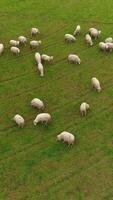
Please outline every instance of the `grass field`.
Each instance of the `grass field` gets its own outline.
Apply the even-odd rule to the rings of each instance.
[[[108,54],[104,54],[98,50],[97,46],[99,41],[103,40],[110,35],[113,36],[113,1],[89,0],[30,0],[0,0],[0,42],[4,43],[7,47],[4,54],[0,58],[0,200],[113,200],[113,146],[112,142],[113,138],[113,53]],[[10,39],[15,39],[20,35],[25,35],[31,41],[30,30],[34,26],[39,27],[41,34],[39,37],[42,41],[42,45],[39,51],[42,53],[46,53],[54,56],[54,60],[53,64],[46,64],[45,69],[45,77],[42,79],[36,71],[34,56],[35,51],[31,51],[28,46],[22,47],[20,56],[14,56],[10,53],[8,43]],[[46,111],[51,113],[53,118],[52,124],[46,127],[41,125],[33,127],[33,120],[38,112],[30,106],[30,102],[35,96],[45,101]],[[84,35],[92,25],[101,30],[102,30],[102,35],[91,49],[85,45],[84,39]],[[56,141],[56,135],[63,130],[71,131],[76,137],[76,143],[71,149],[65,144]],[[63,38],[65,33],[73,33],[76,24],[80,24],[82,28],[82,33],[75,43],[69,45],[65,43]],[[101,82],[103,91],[99,94],[91,90],[90,83],[91,76],[96,76]],[[68,64],[66,56],[72,52],[77,53],[82,60],[81,66]],[[26,120],[26,125],[23,129],[19,129],[11,119],[17,113],[22,114]],[[82,101],[86,101],[91,105],[91,110],[85,118],[81,118],[79,111],[79,106]]]

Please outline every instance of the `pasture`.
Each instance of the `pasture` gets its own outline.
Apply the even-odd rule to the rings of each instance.
[[[0,0],[0,42],[6,46],[4,54],[0,58],[0,200],[99,200],[113,200],[113,95],[113,52],[109,53],[103,53],[98,48],[99,41],[103,41],[106,37],[113,36],[113,14],[112,10],[113,4],[113,0],[100,1],[102,0],[80,0],[39,0]],[[54,61],[50,64],[45,64],[45,75],[42,79],[37,71],[34,56],[36,50],[30,50],[29,45],[31,38],[30,29],[35,26],[39,28],[41,33],[37,38],[42,40],[42,45],[37,51],[54,56]],[[53,119],[52,124],[45,126],[41,125],[33,126],[33,121],[38,112],[30,106],[30,101],[35,97],[42,99],[46,106],[45,111],[51,113]],[[9,39],[15,39],[20,35],[25,35],[28,39],[28,43],[26,47],[21,47],[21,53],[17,56],[12,55],[9,48]],[[90,27],[96,27],[102,31],[101,37],[95,41],[93,47],[87,47],[84,40],[84,35]],[[69,147],[65,144],[57,141],[55,136],[63,130],[67,130],[75,135],[76,141],[73,147]],[[77,24],[81,25],[82,31],[81,35],[77,38],[76,42],[71,44],[66,44],[64,40],[64,33],[73,33]],[[26,119],[26,126],[22,129],[18,128],[12,120],[12,118],[16,113],[20,113]],[[91,89],[90,81],[93,76],[97,77],[100,81],[102,86],[102,92],[99,94]],[[69,53],[75,53],[79,55],[82,61],[81,65],[72,65],[67,62],[67,57]],[[84,100],[90,104],[91,109],[86,117],[81,117],[79,111],[79,106]]]

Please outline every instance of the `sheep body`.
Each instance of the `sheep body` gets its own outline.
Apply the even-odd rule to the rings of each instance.
[[[33,122],[36,127],[37,123],[41,122],[41,123],[45,122],[46,124],[50,122],[52,118],[51,119],[51,115],[48,113],[40,113],[42,114],[38,114]]]
[[[36,52],[35,55],[35,59],[38,65],[39,62],[40,64],[41,62],[41,57],[40,53]]]
[[[25,121],[23,117],[18,114],[16,114],[13,118],[13,119],[19,127],[23,128],[24,124],[25,126]]]
[[[72,63],[80,64],[81,62],[80,57],[79,59],[78,55],[74,54],[69,54],[68,56],[68,60],[71,64]]]
[[[65,41],[70,42],[75,42],[75,40],[76,40],[74,36],[70,34],[65,34],[64,39],[65,37]]]
[[[100,50],[104,51],[108,50],[108,44],[103,42],[100,42],[99,45]]]
[[[45,54],[42,54],[41,57],[43,61],[48,61],[49,63],[52,59],[53,61],[53,56],[49,56]]]
[[[3,52],[4,50],[4,46],[1,42],[0,47],[0,56]]]
[[[24,36],[19,36],[18,39],[20,43],[20,44],[25,45],[26,45],[27,41],[27,38]]]
[[[43,77],[44,75],[44,68],[42,64],[43,63],[38,63],[38,66],[37,67],[40,73],[40,76]]]
[[[31,42],[30,40],[30,48],[36,48],[37,47],[42,43],[41,40],[37,41],[36,40],[32,40]]]
[[[95,29],[97,28],[91,28],[90,27],[89,32],[91,36],[91,37],[96,38],[98,38],[100,36],[101,32],[102,31]]]
[[[43,110],[44,109],[44,105],[43,101],[39,100],[41,99],[35,98],[31,101],[31,106],[38,108],[36,109]]]
[[[102,90],[100,84],[99,80],[97,78],[93,77],[91,80],[92,87],[95,89],[99,92]]]
[[[85,39],[86,43],[91,46],[93,45],[92,39],[90,35],[88,34],[86,34]]]
[[[105,43],[108,43],[111,42],[109,43],[113,42],[113,38],[111,37],[109,37],[105,39]]]
[[[20,49],[14,46],[13,45],[10,49],[13,54],[19,54],[20,53]]]
[[[88,108],[89,110],[89,104],[88,104],[85,102],[83,102],[80,106],[80,112],[82,116],[86,115],[87,113]]]
[[[32,27],[31,32],[32,37],[34,35],[36,35],[41,32],[39,30],[38,28],[33,28]]]
[[[66,131],[61,132],[58,136],[57,134],[57,140],[61,141],[62,140],[70,145],[71,144],[73,144],[75,139],[74,135]]]
[[[81,31],[81,26],[79,25],[78,24],[74,32],[74,36],[79,35]]]
[[[12,46],[16,46],[14,47],[19,46],[19,41],[14,40],[10,40],[9,44]]]

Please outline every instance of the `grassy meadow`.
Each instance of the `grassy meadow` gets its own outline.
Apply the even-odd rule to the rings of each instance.
[[[40,0],[0,0],[0,43],[4,43],[6,48],[4,53],[0,58],[0,200],[113,200],[113,103],[113,53],[102,53],[98,48],[99,41],[103,41],[106,37],[113,36],[113,0],[102,0]],[[39,27],[41,34],[35,38],[42,40],[42,45],[37,51],[55,56],[52,64],[45,64],[45,75],[42,79],[37,72],[34,57],[36,50],[30,50],[29,46],[29,42],[32,38],[30,32],[31,27]],[[51,113],[53,120],[51,125],[45,126],[41,125],[33,126],[33,121],[35,117],[39,112],[30,106],[30,101],[35,97],[42,99],[46,106],[45,111]],[[19,35],[25,35],[28,39],[28,43],[26,47],[21,47],[21,52],[19,56],[13,56],[9,50],[9,39],[17,39]],[[102,34],[100,38],[94,42],[94,46],[90,48],[85,44],[84,37],[90,27],[95,27],[101,30]],[[62,130],[67,130],[75,135],[76,141],[72,148],[61,142],[57,142],[56,137]],[[66,44],[64,41],[64,33],[73,33],[77,24],[81,24],[82,32],[74,44]],[[102,92],[99,94],[91,90],[90,81],[93,76],[97,77],[100,81],[102,86]],[[19,129],[11,118],[17,113],[21,114],[26,119],[26,124],[23,129]],[[91,109],[87,116],[82,118],[79,113],[79,106],[84,100],[90,104]],[[75,53],[79,55],[82,61],[81,65],[72,65],[67,62],[67,57],[69,53]]]

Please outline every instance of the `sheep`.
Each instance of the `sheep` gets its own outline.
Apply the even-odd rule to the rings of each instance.
[[[0,44],[0,55],[3,53],[4,49],[4,45],[2,44]]]
[[[43,101],[39,100],[41,99],[35,98],[31,101],[31,106],[32,106],[40,110],[44,110],[44,105]]]
[[[68,56],[68,60],[71,64],[72,63],[80,64],[81,62],[80,57],[79,59],[78,55],[73,54],[69,54]]]
[[[41,62],[41,57],[40,53],[36,52],[35,55],[35,59],[38,65],[39,62],[40,64]]]
[[[34,40],[32,41],[30,41],[30,48],[35,48],[39,46],[42,42],[41,40],[38,41]]]
[[[20,43],[20,44],[25,45],[26,45],[27,41],[27,38],[24,36],[19,36],[18,39]]]
[[[32,36],[35,35],[39,34],[40,32],[38,28],[32,28],[31,30],[31,34]]]
[[[108,44],[103,42],[100,42],[99,45],[100,50],[105,51],[109,50],[108,49]]]
[[[72,145],[73,144],[75,139],[74,135],[66,131],[65,131],[61,132],[61,133],[57,135],[57,140],[59,141],[63,140],[65,142],[69,145]]]
[[[74,36],[79,35],[81,30],[80,24],[79,26],[78,24],[74,32]]]
[[[101,88],[99,80],[97,78],[93,77],[91,80],[92,89],[93,88],[95,89],[99,92],[101,92],[102,89]]]
[[[51,116],[49,113],[40,113],[42,114],[38,114],[33,122],[33,123],[36,127],[37,123],[41,122],[41,123],[45,122],[45,124],[49,124],[47,123],[51,122],[52,117]]]
[[[14,46],[10,48],[11,52],[14,54],[19,54],[20,53],[20,49],[16,47],[14,47]]]
[[[40,73],[40,76],[43,77],[44,75],[44,68],[42,64],[43,63],[38,63],[38,66],[37,67]]]
[[[41,57],[43,61],[51,62],[49,61],[53,60],[53,56],[49,56],[45,54],[42,54]]]
[[[74,36],[70,34],[65,34],[64,39],[65,37],[65,41],[70,42],[75,42],[75,40],[76,40]]]
[[[89,30],[89,34],[90,32],[91,37],[95,38],[95,39],[99,37],[101,33],[101,31],[94,28],[90,28]]]
[[[80,112],[82,116],[86,115],[87,114],[87,110],[91,107],[88,106],[90,105],[85,102],[83,102],[80,106]]]
[[[25,124],[25,121],[23,117],[18,114],[16,114],[13,118],[13,119],[19,127],[23,128]]]
[[[91,46],[93,45],[92,39],[90,35],[88,34],[86,34],[85,39],[86,43]]]
[[[9,44],[12,46],[16,46],[14,47],[19,46],[19,41],[14,40],[10,40]]]
[[[109,37],[105,39],[105,43],[108,43],[111,42],[109,43],[113,42],[113,38],[111,37]]]
[[[108,46],[108,50],[111,51],[113,50],[113,43],[111,42],[107,42],[106,45]]]

